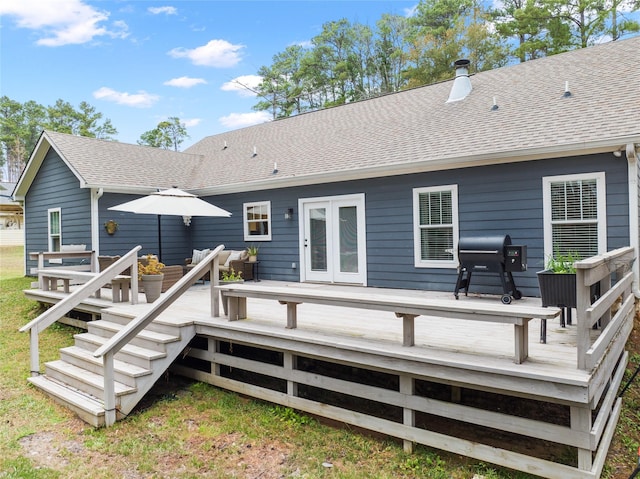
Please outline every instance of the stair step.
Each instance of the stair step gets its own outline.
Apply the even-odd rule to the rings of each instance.
[[[136,335],[129,343],[151,349],[164,350],[165,345],[174,342],[179,341],[180,337],[175,335],[156,332],[145,329]],[[123,326],[120,324],[104,320],[90,322],[88,325],[88,331],[91,333],[108,337],[112,336],[122,329]]]
[[[151,363],[156,360],[166,357],[166,352],[158,351],[130,344],[123,347],[114,357],[128,363],[136,365],[146,369],[151,369]],[[81,333],[74,336],[77,346],[92,352],[96,350],[107,342],[109,338],[89,333]]]
[[[102,358],[97,358],[93,356],[92,352],[77,346],[72,346],[60,349],[61,355],[61,359],[71,364],[91,371],[97,374],[103,375],[103,362]],[[116,381],[119,381],[130,386],[136,386],[136,378],[152,374],[151,370],[115,358],[114,363],[114,374]]]
[[[56,379],[72,387],[96,397],[102,397],[104,393],[104,380],[103,376],[92,372],[61,360],[58,360],[45,363],[45,370],[48,377]],[[117,397],[133,393],[137,391],[136,387],[128,386],[115,380],[114,385],[116,399]]]
[[[70,409],[82,419],[95,427],[99,427],[104,425],[104,418],[105,412],[103,407],[103,403],[96,398],[85,394],[75,389],[63,384],[44,375],[29,377],[28,381],[36,387],[51,397],[58,403]]]
[[[170,322],[168,323],[163,321],[161,317],[158,317],[146,326],[145,330],[177,336],[180,334],[180,325]],[[102,311],[101,319],[106,321],[123,325],[129,324],[136,316],[127,312],[114,309]]]

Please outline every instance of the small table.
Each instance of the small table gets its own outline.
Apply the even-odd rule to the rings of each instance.
[[[259,276],[259,261],[244,261],[244,276],[246,279],[248,269],[251,268],[251,272],[253,280],[257,282],[259,282],[260,281]]]

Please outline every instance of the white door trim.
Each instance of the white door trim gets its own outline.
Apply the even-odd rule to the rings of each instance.
[[[305,215],[305,205],[313,203],[326,203],[330,205],[332,209],[347,205],[350,206],[356,206],[357,210],[358,261],[358,281],[348,281],[349,283],[367,285],[367,269],[365,203],[365,196],[363,192],[358,194],[341,195],[321,197],[301,198],[298,200],[299,222],[299,248],[300,282],[315,281],[311,278],[308,278],[307,271],[306,246],[306,227],[307,219]],[[337,233],[331,225],[328,225],[328,241],[335,242],[337,237]],[[335,273],[331,273],[331,275],[326,282],[338,282],[343,283],[348,282],[334,279],[339,275]]]

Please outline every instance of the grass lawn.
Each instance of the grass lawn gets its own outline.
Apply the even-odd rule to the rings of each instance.
[[[125,478],[129,479],[150,478],[338,478],[530,479],[534,476],[499,468],[463,457],[421,447],[412,455],[405,454],[399,441],[359,433],[348,427],[332,426],[287,408],[246,398],[208,385],[173,376],[164,376],[129,417],[110,428],[94,429],[28,385],[29,365],[29,338],[17,329],[38,314],[38,304],[24,298],[22,290],[28,288],[32,278],[23,278],[22,247],[0,247],[0,402],[0,478]],[[640,381],[639,377],[624,394],[624,408],[602,477],[609,479],[627,479],[635,467],[640,436]],[[58,349],[72,343],[75,329],[55,324],[40,335],[41,363],[58,357]],[[626,379],[640,363],[639,319],[630,341],[631,362]]]

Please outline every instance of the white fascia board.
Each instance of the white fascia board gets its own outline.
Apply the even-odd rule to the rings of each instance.
[[[49,138],[46,132],[43,132],[36,145],[18,182],[15,189],[16,194],[15,197],[16,200],[24,201],[25,196],[37,174],[50,148],[54,150],[77,179],[80,183],[81,188],[87,187],[84,178],[79,173]]]

